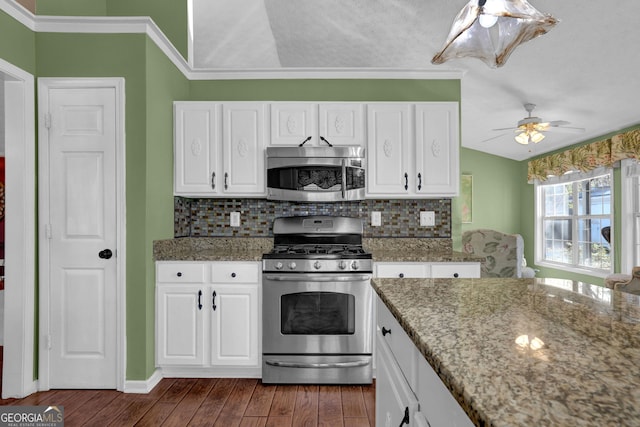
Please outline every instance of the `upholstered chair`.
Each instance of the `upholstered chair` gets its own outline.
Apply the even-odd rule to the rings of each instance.
[[[481,277],[513,277],[517,278],[526,277],[535,277],[535,271],[531,268],[526,266],[526,261],[524,257],[524,244],[522,236],[518,234],[506,234],[495,230],[485,229],[478,229],[464,232],[462,236],[462,250],[467,253],[485,257],[486,261],[481,265]]]
[[[626,281],[616,282],[613,289],[625,292],[640,295],[640,266],[637,266],[632,269],[632,274],[630,279]]]

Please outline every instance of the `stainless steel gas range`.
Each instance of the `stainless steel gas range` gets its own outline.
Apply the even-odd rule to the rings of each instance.
[[[372,256],[362,248],[362,220],[355,218],[323,216],[277,218],[273,224],[274,250],[263,255],[263,354],[262,379],[263,383],[364,384],[372,382],[372,306],[373,292],[369,282],[372,276]]]

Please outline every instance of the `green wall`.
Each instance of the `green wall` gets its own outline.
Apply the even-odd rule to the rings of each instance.
[[[520,174],[520,162],[470,149],[461,148],[460,157],[460,174],[470,174],[473,178],[472,222],[462,224],[458,199],[454,199],[452,221],[454,229],[453,235],[454,247],[460,251],[460,238],[462,233],[469,230],[486,228],[493,229],[507,233],[520,233],[521,227],[520,215],[521,203],[521,189],[519,180],[513,178]]]
[[[36,65],[35,42],[35,34],[18,22],[4,12],[0,10],[0,58],[32,74],[35,74]]]
[[[51,0],[36,0],[36,14],[41,15],[64,16],[150,16],[184,58],[188,60],[188,35],[187,0]]]

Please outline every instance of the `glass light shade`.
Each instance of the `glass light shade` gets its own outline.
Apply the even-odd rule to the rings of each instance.
[[[517,46],[549,31],[558,21],[551,15],[541,13],[525,0],[471,0],[456,16],[442,50],[433,57],[432,63],[441,64],[450,59],[468,57],[474,57],[481,60],[491,67],[499,67],[505,64],[510,55]],[[486,27],[494,18],[496,19],[495,25]],[[479,19],[483,15],[487,16],[482,18],[482,23]]]
[[[521,144],[526,145],[532,142],[537,144],[545,138],[544,134],[535,130],[526,130],[515,136],[515,140]]]

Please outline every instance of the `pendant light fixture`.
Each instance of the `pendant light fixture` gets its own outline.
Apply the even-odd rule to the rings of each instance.
[[[478,58],[493,68],[503,66],[515,48],[519,45],[541,35],[546,33],[557,24],[558,20],[551,15],[541,13],[525,0],[471,0],[456,16],[442,50],[433,57],[432,63],[441,64],[450,59],[468,57]]]

